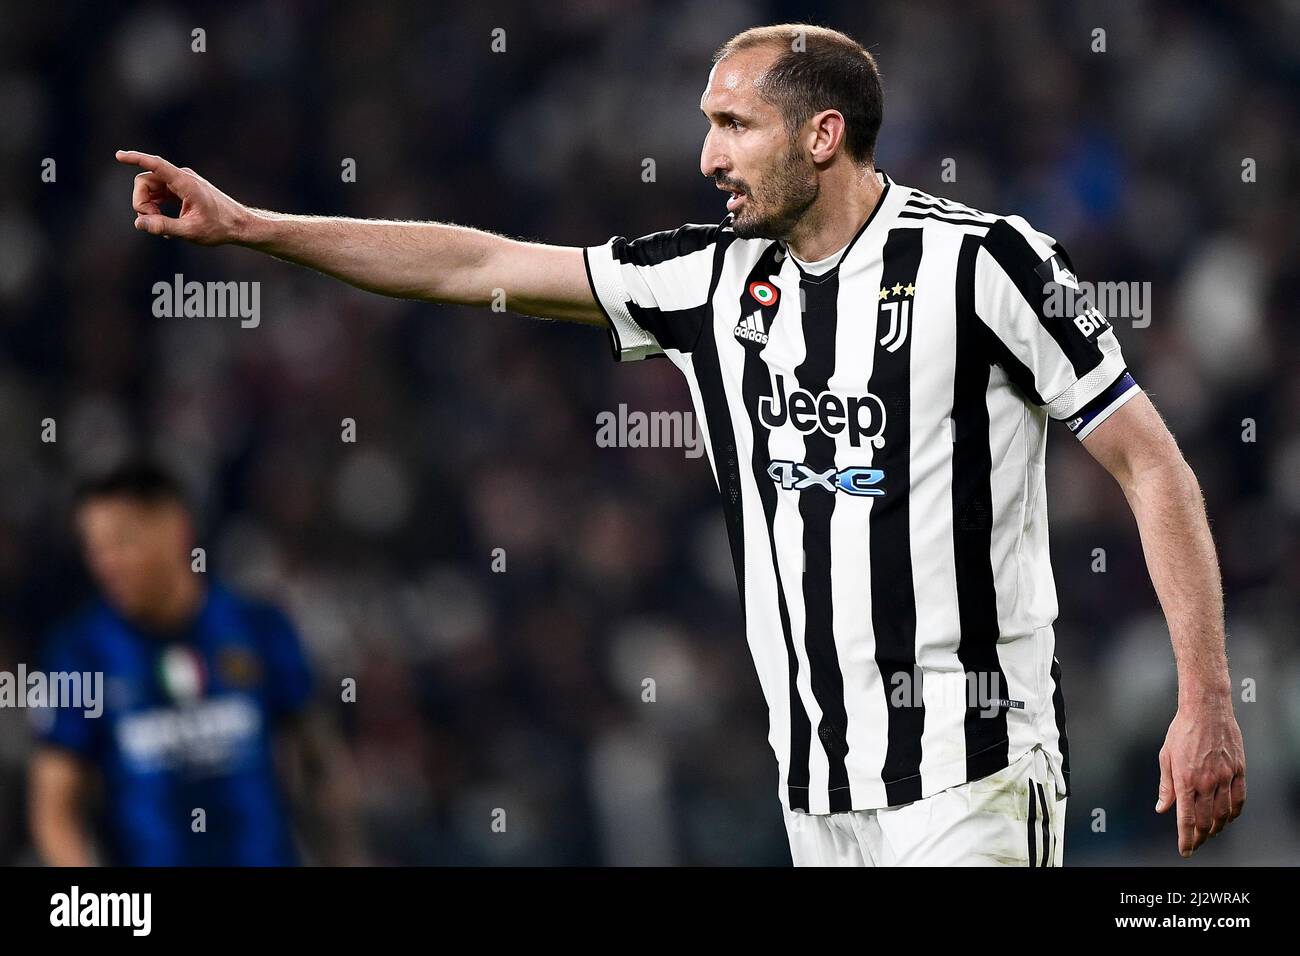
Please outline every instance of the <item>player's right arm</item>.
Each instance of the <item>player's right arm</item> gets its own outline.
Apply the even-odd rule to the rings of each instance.
[[[364,290],[388,296],[486,307],[504,295],[505,308],[523,314],[604,326],[607,322],[590,289],[582,249],[518,241],[480,230],[450,224],[367,220],[280,214],[243,205],[188,168],[179,168],[161,157],[133,151],[117,151],[117,160],[146,170],[136,176],[132,199],[136,228],[151,234],[181,238],[202,245],[239,244],[319,271]],[[177,216],[163,214],[163,202],[180,202]]]
[[[29,812],[33,842],[40,857],[50,866],[88,866],[92,864],[91,842],[87,834],[84,815],[84,801],[92,770],[87,763],[69,751],[58,747],[41,746],[36,751],[31,764],[29,776]]]

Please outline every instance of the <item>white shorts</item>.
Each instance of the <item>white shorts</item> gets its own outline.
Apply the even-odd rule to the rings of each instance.
[[[976,781],[956,786],[911,803],[885,809],[816,814],[784,810],[794,866],[1062,866],[1066,801],[1063,774],[1040,745],[996,773]]]

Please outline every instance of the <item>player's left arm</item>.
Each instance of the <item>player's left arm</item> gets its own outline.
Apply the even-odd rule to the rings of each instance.
[[[296,820],[317,863],[329,866],[361,865],[364,861],[362,843],[356,824],[360,797],[347,751],[325,714],[314,706],[284,718],[278,731],[277,750],[285,784]]]
[[[362,860],[361,843],[356,825],[360,797],[348,756],[319,690],[305,647],[290,617],[276,606],[256,605],[251,613],[261,642],[267,668],[267,705],[274,730],[275,756],[282,786],[288,798],[294,822],[305,843],[311,862],[332,866],[359,864]]]
[[[1178,677],[1178,709],[1159,755],[1160,781],[1156,812],[1163,813],[1176,805],[1179,853],[1185,858],[1242,812],[1246,798],[1245,760],[1242,736],[1233,712],[1232,687],[1226,656],[1224,612],[1220,572],[1199,482],[1156,409],[1144,393],[1139,392],[1100,423],[1081,442],[1119,483],[1136,518],[1148,570],[1170,630]]]

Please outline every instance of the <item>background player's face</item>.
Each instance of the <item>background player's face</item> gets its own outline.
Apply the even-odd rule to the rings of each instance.
[[[147,618],[173,594],[178,574],[189,574],[190,521],[183,507],[174,502],[146,503],[123,497],[107,497],[88,501],[79,508],[76,518],[84,555],[91,575],[109,603],[127,617]]]
[[[711,124],[701,154],[701,171],[718,185],[743,194],[727,203],[734,216],[733,228],[739,238],[785,238],[816,200],[819,190],[817,171],[809,155],[789,133],[780,111],[762,98],[754,84],[776,57],[776,51],[757,49],[728,56],[715,65],[700,104]]]

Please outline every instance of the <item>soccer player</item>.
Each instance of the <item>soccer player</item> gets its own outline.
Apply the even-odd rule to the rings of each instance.
[[[345,827],[350,793],[339,773],[337,748],[308,708],[312,680],[298,637],[285,615],[272,606],[243,599],[190,567],[195,528],[179,486],[167,473],[147,464],[128,464],[85,485],[78,493],[74,512],[87,564],[103,597],[55,632],[42,664],[46,672],[103,674],[102,715],[65,706],[37,711],[39,742],[30,771],[30,813],[35,849],[51,865],[88,865],[94,862],[89,794],[96,789],[102,794],[103,830],[102,861],[114,865],[294,865],[298,860],[285,789],[278,779],[276,750],[285,772],[296,775],[304,817],[327,862],[351,861],[350,835]]]
[[[136,229],[207,245],[233,243],[305,265],[374,293],[483,306],[502,288],[515,312],[606,327],[619,361],[666,355],[689,383],[722,501],[749,642],[769,710],[782,806],[795,865],[1060,865],[1069,769],[1060,668],[1054,656],[1055,587],[1049,562],[1044,464],[1048,420],[1059,419],[1120,484],[1136,518],[1150,574],[1170,628],[1178,675],[1178,708],[1161,751],[1157,813],[1176,807],[1178,851],[1186,857],[1241,813],[1245,798],[1244,751],[1232,706],[1219,572],[1198,483],[1152,404],[1133,380],[1110,322],[1087,302],[1075,303],[1078,282],[1062,245],[1018,216],[992,215],[893,181],[874,161],[883,91],[874,59],[857,42],[833,29],[789,24],[746,30],[718,50],[700,105],[709,123],[699,170],[729,195],[723,220],[582,248],[526,243],[455,225],[290,216],[243,206],[192,171],[143,152],[118,152],[119,161],[143,167],[132,192]]]

